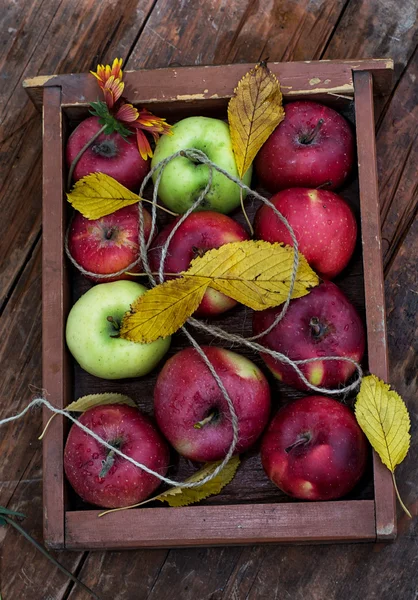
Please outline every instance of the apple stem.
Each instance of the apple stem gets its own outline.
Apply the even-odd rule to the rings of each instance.
[[[91,145],[106,129],[106,125],[105,125],[95,133],[91,139],[87,142],[79,152],[71,163],[68,175],[67,184],[67,190],[70,190],[71,186],[72,178],[75,168],[78,162],[84,153]]]
[[[313,335],[315,336],[313,337],[318,337],[321,335],[322,329],[318,318],[316,317],[312,317],[309,324]]]
[[[322,189],[328,187],[332,185],[332,181],[331,180],[327,180],[329,181],[326,181],[315,188],[317,190]]]
[[[105,460],[102,461],[102,468],[99,474],[99,478],[101,479],[105,477],[114,464],[115,460],[115,454],[114,450],[110,450],[107,455]]]
[[[295,448],[306,444],[311,440],[311,436],[308,434],[303,434],[301,437],[292,444],[286,448],[285,447],[285,452],[288,453],[294,449]]]
[[[107,319],[107,321],[111,323],[113,326],[115,330],[119,331],[120,327],[120,326],[116,320],[111,316],[108,316]]]
[[[316,125],[312,131],[308,134],[307,135],[302,137],[301,140],[302,143],[308,145],[312,142],[324,123],[324,119],[320,118],[322,119],[319,119]]]
[[[207,424],[211,422],[215,416],[216,412],[212,412],[205,418],[198,422],[194,424],[194,428],[197,429],[201,429]]]

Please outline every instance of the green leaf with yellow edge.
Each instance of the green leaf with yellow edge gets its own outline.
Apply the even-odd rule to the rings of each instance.
[[[235,95],[230,99],[228,106],[228,118],[233,149],[237,168],[240,178],[244,176],[261,147],[285,116],[279,82],[263,61],[248,72],[240,81],[235,91]]]
[[[86,218],[92,220],[97,219],[110,214],[122,208],[139,202],[140,197],[128,189],[113,178],[103,173],[93,173],[84,177],[76,182],[71,192],[67,193],[67,198],[70,204]]]
[[[277,243],[272,244],[268,242],[251,240],[227,244],[207,252],[201,257],[195,258],[187,271],[181,274],[188,277],[195,276],[202,276],[210,278],[210,287],[255,310],[262,310],[279,305],[286,300],[289,292],[291,276],[293,271],[293,259],[294,251],[292,247]],[[309,293],[310,289],[318,285],[319,279],[315,272],[311,269],[303,255],[299,253],[299,265],[293,291],[292,298],[301,297]]]
[[[155,497],[150,498],[140,503],[120,508],[108,510],[98,515],[103,516],[109,513],[128,509],[138,507],[156,500],[163,502],[167,502],[171,507],[181,507],[196,503],[208,497],[219,494],[222,489],[233,480],[240,463],[240,457],[237,455],[232,457],[222,470],[211,480],[199,487],[190,488],[174,487]],[[184,483],[193,483],[201,481],[215,471],[222,461],[213,462],[207,463],[190,477],[186,479]]]
[[[139,343],[149,343],[158,339],[167,337],[179,329],[194,312],[198,307],[210,282],[209,278],[201,277],[194,277],[171,280],[157,286],[147,292],[137,299],[131,306],[131,310],[124,315],[119,332],[120,337]]]
[[[355,416],[360,426],[374,449],[380,457],[384,465],[391,471],[396,493],[403,509],[410,518],[411,515],[400,497],[396,482],[394,473],[396,466],[403,461],[408,452],[410,444],[410,420],[407,408],[401,397],[385,383],[373,374],[362,379],[361,386],[355,402]]]
[[[128,396],[117,393],[107,392],[106,393],[90,394],[82,397],[66,406],[66,410],[76,412],[84,412],[93,407],[101,405],[116,404],[124,404],[133,407],[137,406],[135,402]]]
[[[183,488],[179,487],[171,488],[154,499],[167,503],[173,507],[181,507],[196,503],[210,496],[218,494],[234,477],[240,463],[239,455],[232,457],[218,475],[200,487],[192,488]],[[186,483],[197,482],[202,480],[213,472],[222,461],[208,463],[186,480]]]
[[[74,412],[84,412],[93,407],[101,405],[116,404],[125,404],[134,407],[138,405],[129,397],[123,394],[107,392],[107,393],[90,394],[82,397],[66,406],[66,410]],[[57,415],[54,413],[47,422],[41,434],[37,439],[42,440],[51,422]]]

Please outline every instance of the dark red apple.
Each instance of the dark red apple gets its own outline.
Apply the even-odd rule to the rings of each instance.
[[[154,409],[157,422],[162,432],[171,444],[182,456],[195,461],[213,461],[225,458],[233,439],[233,431],[230,412],[226,401],[216,382],[204,361],[194,348],[187,348],[179,352],[166,362],[157,380],[154,392]],[[251,446],[260,435],[267,424],[270,412],[270,390],[266,379],[258,367],[248,359],[236,353],[220,348],[203,346],[203,350],[218,374],[231,398],[237,415],[239,426],[239,440],[234,453],[242,452]]]
[[[293,229],[299,245],[299,250],[305,257],[313,269],[324,279],[332,279],[345,268],[351,257],[355,247],[357,232],[357,225],[353,212],[345,200],[333,192],[306,188],[292,188],[280,192],[271,198],[271,202],[286,218]],[[284,224],[269,206],[263,205],[257,211],[254,222],[255,237],[270,242],[282,242],[289,245],[293,245],[290,234]]]
[[[258,340],[263,346],[286,355],[293,360],[300,360],[333,356],[350,358],[357,362],[361,361],[365,348],[365,331],[360,317],[355,308],[338,287],[330,282],[324,282],[313,289],[308,295],[291,301],[285,317],[267,334]],[[347,361],[327,361],[319,360],[305,365],[300,365],[300,369],[309,382],[315,386],[334,388],[346,381],[355,372],[355,365]],[[308,389],[292,367],[283,363],[267,354],[263,354],[264,361],[275,376],[284,383],[302,390]],[[281,310],[281,306],[263,311],[253,313],[253,334],[258,334],[270,327]]]
[[[131,190],[137,191],[139,187],[150,168],[150,161],[142,158],[138,149],[135,136],[130,136],[124,139],[119,133],[115,132],[108,135],[102,134],[85,150],[78,162],[73,173],[73,180],[77,181],[90,173],[99,172],[109,175]],[[98,117],[92,116],[81,122],[69,137],[66,149],[66,160],[68,168],[81,150],[88,142],[101,128]]]
[[[160,479],[147,473],[126,460],[114,454],[74,424],[67,438],[64,454],[64,465],[65,473],[71,485],[79,496],[86,502],[106,508],[115,508],[135,504],[149,497],[160,484]],[[100,405],[88,410],[80,416],[79,421],[107,442],[138,462],[162,475],[166,474],[169,462],[169,450],[166,443],[147,417],[135,408],[121,404]]]
[[[280,410],[272,420],[262,440],[261,453],[262,464],[267,475],[283,492],[296,498],[307,500],[327,500],[339,498],[347,494],[359,481],[366,467],[368,450],[366,439],[350,409],[337,401],[323,396],[308,396],[295,401]]]
[[[164,273],[177,273],[187,270],[192,259],[202,255],[208,250],[219,247],[225,244],[247,240],[249,236],[241,226],[228,216],[216,212],[207,211],[193,213],[188,217],[175,233],[170,243],[164,267]],[[213,316],[223,313],[237,304],[234,300],[215,290],[208,288],[195,315],[200,316]],[[162,230],[153,242],[149,252],[150,267],[153,271],[158,272],[161,255],[161,250],[178,219]]]
[[[285,105],[285,118],[270,136],[257,155],[254,165],[261,184],[272,193],[291,187],[316,187],[327,185],[327,189],[332,190],[341,186],[351,171],[354,159],[354,137],[349,124],[338,112],[324,105],[309,101],[297,101]]]
[[[121,209],[111,214],[96,220],[88,220],[79,213],[76,213],[71,225],[68,238],[68,247],[72,256],[81,267],[89,272],[100,274],[107,274],[114,273],[126,268],[138,258],[139,252],[138,232],[139,228],[138,221],[138,208],[136,204]],[[144,220],[144,229],[145,239],[149,238],[151,227],[151,215],[143,208]],[[98,279],[91,276],[86,277],[97,282],[108,282],[123,279],[130,279],[129,275],[123,274],[112,278]],[[131,272],[137,272],[141,271],[141,265],[136,265]]]

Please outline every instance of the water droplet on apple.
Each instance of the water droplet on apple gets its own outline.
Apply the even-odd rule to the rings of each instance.
[[[331,225],[333,223],[331,222],[333,221],[329,220],[327,221],[328,225]]]
[[[349,326],[347,323],[344,327],[344,331],[348,331],[349,330]]]
[[[98,453],[94,453],[92,456],[93,459],[96,460],[99,458],[99,454]]]

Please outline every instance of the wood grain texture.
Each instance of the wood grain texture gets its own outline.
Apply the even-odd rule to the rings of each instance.
[[[389,381],[389,371],[386,326],[386,314],[384,302],[384,283],[381,244],[381,230],[376,153],[373,100],[373,76],[368,72],[354,73],[358,163],[361,211],[361,223],[366,304],[367,339],[369,359],[369,371],[385,381]],[[395,495],[390,472],[385,467],[376,453],[374,453],[374,481],[377,539],[394,539],[396,535],[395,508]]]
[[[416,101],[418,74],[418,53],[416,50],[398,85],[397,92],[389,106],[380,125],[377,140],[377,145],[380,150],[378,160],[378,166],[382,219],[382,246],[385,269],[387,273],[417,215],[418,205],[418,187],[416,173],[418,158],[418,105]]]
[[[319,503],[248,504],[240,505],[238,511],[235,505],[205,506],[191,506],[178,509],[153,508],[135,509],[126,512],[112,513],[98,519],[99,511],[66,511],[66,547],[70,549],[88,548],[93,549],[102,549],[104,538],[108,548],[168,547],[223,545],[233,542],[237,545],[260,543],[331,541],[354,540],[375,540],[374,502],[370,500]]]

